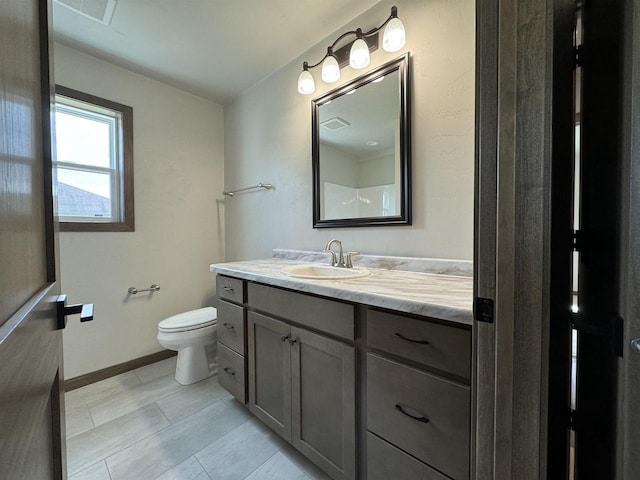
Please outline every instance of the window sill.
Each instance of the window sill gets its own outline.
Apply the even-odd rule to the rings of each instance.
[[[79,222],[68,222],[60,221],[59,224],[61,232],[135,232],[135,227],[133,223],[117,222],[119,223],[101,223]]]

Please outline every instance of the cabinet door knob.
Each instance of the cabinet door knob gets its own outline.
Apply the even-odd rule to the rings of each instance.
[[[631,344],[632,350],[638,353],[640,353],[640,338],[636,338],[632,340],[631,339]]]
[[[428,345],[430,342],[426,340],[422,340],[412,339],[407,337],[400,333],[395,333],[394,336],[406,341],[413,343],[421,344],[424,345]]]
[[[427,423],[431,420],[425,416],[417,412],[416,411],[416,415],[410,413],[401,405],[396,403],[395,408],[403,414],[413,419],[422,423]]]
[[[289,338],[289,341],[290,345],[295,345],[293,344],[297,342],[297,339],[295,338]]]
[[[290,339],[289,338],[287,335],[283,335],[282,337],[281,335],[281,341],[284,342]]]

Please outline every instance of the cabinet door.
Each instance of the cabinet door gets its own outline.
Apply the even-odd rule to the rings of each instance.
[[[248,345],[249,407],[250,411],[284,438],[291,441],[291,379],[290,372],[291,358],[290,354],[291,348],[289,341],[290,326],[282,322],[254,312],[248,312]]]
[[[355,438],[355,348],[303,329],[291,327],[292,346],[291,351],[292,412],[292,442],[295,447],[335,479],[354,479],[356,459]]]

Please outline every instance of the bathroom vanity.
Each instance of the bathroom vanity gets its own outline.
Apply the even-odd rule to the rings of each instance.
[[[217,273],[219,382],[264,423],[278,433],[334,479],[469,479],[471,417],[471,308],[472,282],[470,277],[373,268],[369,277],[346,280],[313,280],[288,277],[280,270],[299,261],[276,258],[267,260],[211,265],[211,270]]]

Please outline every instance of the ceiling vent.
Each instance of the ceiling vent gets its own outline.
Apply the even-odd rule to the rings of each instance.
[[[321,123],[320,125],[325,128],[331,131],[336,131],[346,127],[350,126],[350,123],[343,119],[339,117],[334,117]]]
[[[86,17],[104,24],[109,25],[111,22],[118,0],[53,0],[57,3],[73,11]]]

